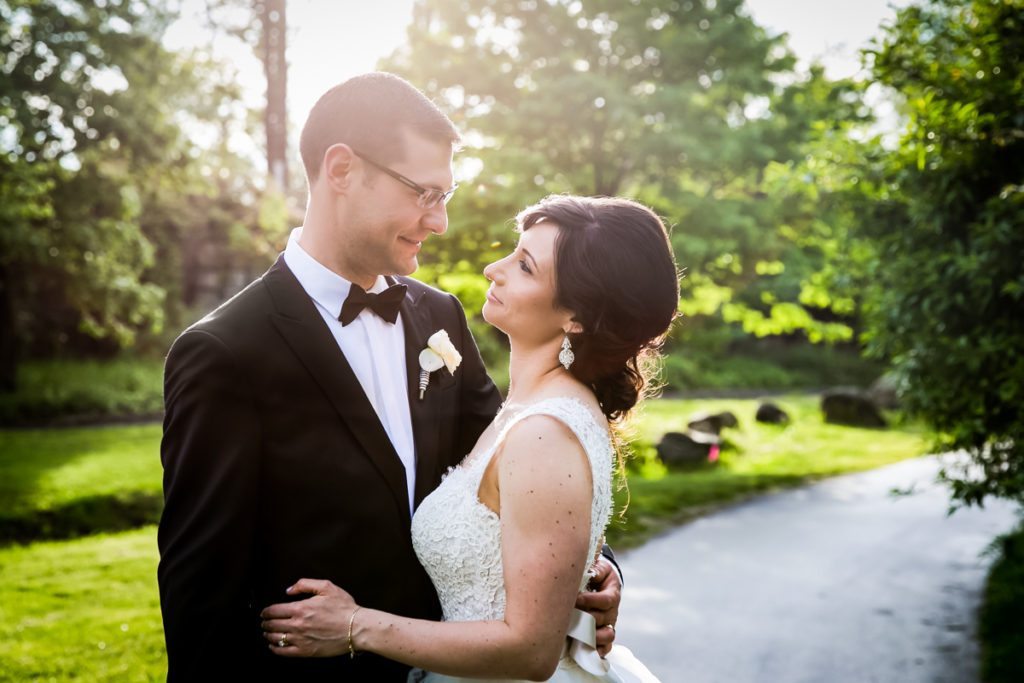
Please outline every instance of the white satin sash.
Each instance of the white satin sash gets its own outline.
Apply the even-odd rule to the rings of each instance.
[[[574,608],[567,636],[570,638],[569,655],[583,670],[591,674],[605,679],[614,683],[627,683],[612,668],[610,663],[605,659],[601,657],[596,648],[596,620],[591,614]]]

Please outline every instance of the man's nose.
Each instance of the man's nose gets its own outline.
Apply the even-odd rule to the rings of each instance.
[[[448,225],[448,220],[446,206],[443,202],[439,202],[439,204],[431,209],[422,217],[422,225],[435,234],[442,235],[446,232]]]

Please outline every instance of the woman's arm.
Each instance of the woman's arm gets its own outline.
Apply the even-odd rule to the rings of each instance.
[[[593,490],[588,456],[567,426],[553,418],[537,415],[522,420],[509,433],[498,455],[502,556],[506,590],[506,608],[504,621],[474,622],[436,622],[406,618],[371,609],[359,609],[353,620],[352,637],[354,649],[371,651],[391,659],[439,673],[457,676],[481,676],[543,680],[551,676],[560,658],[579,585],[589,561],[590,515]],[[356,607],[350,596],[327,582],[299,582],[297,592],[317,591],[313,599],[271,607],[264,611],[264,629],[273,644],[284,635],[289,645],[273,648],[278,654],[297,656],[330,656],[348,652],[348,625]]]

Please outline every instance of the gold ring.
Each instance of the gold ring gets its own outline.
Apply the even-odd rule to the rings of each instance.
[[[288,644],[286,635],[282,635],[282,636],[277,642],[277,646],[281,648],[285,648]]]

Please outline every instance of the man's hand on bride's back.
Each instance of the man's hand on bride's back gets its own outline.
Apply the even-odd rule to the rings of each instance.
[[[614,624],[617,620],[622,588],[618,573],[607,558],[600,556],[595,566],[595,574],[590,584],[596,589],[591,592],[585,591],[579,594],[575,606],[579,609],[587,612],[594,616],[597,623],[597,649],[602,658],[610,652],[615,636]]]
[[[349,653],[348,632],[350,619],[357,606],[351,595],[329,581],[308,579],[302,579],[287,590],[288,595],[309,594],[313,596],[299,601],[271,605],[261,612],[262,624],[265,639],[269,642],[271,651],[278,655],[297,657],[328,657]]]

